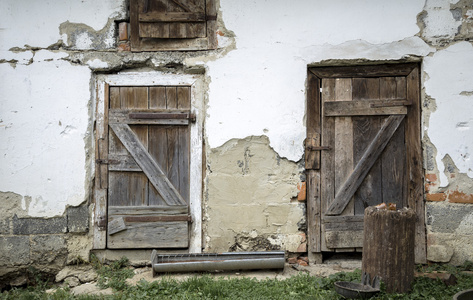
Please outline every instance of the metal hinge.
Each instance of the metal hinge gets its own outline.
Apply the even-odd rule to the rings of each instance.
[[[330,150],[333,148],[329,146],[308,146],[307,149],[311,151],[329,150]]]
[[[96,159],[96,163],[99,164],[104,164],[108,165],[113,164],[118,164],[121,162],[117,160],[100,159]]]

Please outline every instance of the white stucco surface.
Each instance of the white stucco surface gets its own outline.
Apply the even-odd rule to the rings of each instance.
[[[86,176],[85,153],[85,137],[89,121],[88,104],[90,100],[90,70],[86,67],[73,66],[67,62],[60,60],[65,54],[46,51],[39,51],[30,65],[17,64],[15,68],[7,64],[0,64],[0,72],[2,76],[2,83],[0,87],[0,159],[0,191],[10,191],[23,196],[23,207],[30,216],[44,216],[49,217],[62,214],[67,205],[77,205],[85,200],[85,182]]]
[[[378,60],[399,59],[408,55],[426,55],[432,50],[425,42],[414,36],[419,30],[417,23],[417,14],[421,12],[425,1],[385,1],[369,0],[361,1],[346,10],[348,1],[325,1],[322,6],[319,1],[304,1],[304,5],[299,5],[295,2],[279,1],[269,3],[265,1],[231,1],[221,0],[221,11],[226,27],[236,34],[236,49],[221,58],[207,63],[211,79],[207,128],[209,142],[211,147],[218,147],[232,138],[241,138],[253,135],[267,135],[270,139],[271,146],[283,157],[296,161],[301,159],[303,152],[303,140],[305,136],[305,85],[307,65],[327,59],[353,59],[364,58]]]
[[[59,25],[67,21],[74,23],[84,23],[96,30],[102,29],[107,23],[109,17],[115,17],[122,14],[124,1],[118,0],[102,0],[98,1],[90,0],[66,0],[34,1],[2,0],[0,4],[0,10],[2,10],[0,21],[0,50],[7,50],[14,47],[22,48],[26,45],[45,48],[57,42],[61,39],[67,43],[67,37],[60,35]]]
[[[469,42],[460,42],[436,53],[431,57],[425,57],[424,70],[428,77],[425,83],[426,94],[434,98],[437,108],[430,117],[428,134],[437,151],[436,161],[440,174],[440,185],[445,186],[449,183],[444,173],[445,166],[442,161],[445,155],[449,155],[461,173],[465,173],[473,179],[473,165],[471,154],[473,146],[473,47]]]

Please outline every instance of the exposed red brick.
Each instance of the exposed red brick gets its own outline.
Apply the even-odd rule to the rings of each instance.
[[[287,261],[288,261],[289,264],[296,264],[297,262],[297,257],[289,257]]]
[[[469,203],[473,204],[473,194],[467,194],[463,192],[461,192],[457,190],[458,191],[455,191],[449,192],[448,198],[449,200],[449,202],[456,203]]]
[[[429,201],[443,201],[448,197],[443,193],[436,193],[434,194],[426,194],[426,200]]]
[[[224,36],[224,33],[222,31],[218,30],[216,31],[217,35],[222,36]]]
[[[124,22],[120,22],[118,27],[119,29],[119,40],[122,41],[128,40],[128,23]]]
[[[299,265],[304,266],[308,266],[308,262],[305,261],[301,259],[297,259],[299,260],[297,261]]]
[[[118,46],[118,50],[119,52],[124,51],[131,51],[131,48],[129,43],[120,43]]]
[[[432,182],[436,182],[437,180],[437,175],[435,174],[425,174],[425,180],[430,183]]]
[[[297,187],[299,191],[298,193],[297,200],[300,201],[305,201],[306,199],[306,182],[300,182]]]
[[[296,252],[300,253],[304,253],[307,252],[307,244],[308,243],[304,242],[300,244],[297,249]]]

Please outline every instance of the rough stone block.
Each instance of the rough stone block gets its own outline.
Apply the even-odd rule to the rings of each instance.
[[[48,265],[53,268],[62,268],[66,261],[67,255],[67,247],[65,237],[61,235],[45,235],[43,236],[36,236],[32,237],[31,248],[31,252],[30,256],[32,261],[37,264],[44,265]]]
[[[442,203],[427,203],[426,207],[427,215],[427,224],[431,232],[438,233],[454,233],[458,230],[462,230],[465,225],[464,223],[469,223],[470,218],[473,214],[473,206],[467,205],[446,205]]]
[[[84,232],[88,232],[89,226],[88,227],[89,221],[89,213],[87,205],[84,205],[76,207],[67,207],[67,227],[69,232],[78,233]]]
[[[30,245],[28,236],[11,236],[5,237],[0,237],[0,266],[17,265],[28,264],[30,261]]]
[[[9,219],[2,219],[4,220],[0,220],[0,234],[5,235],[11,234],[10,233],[10,228],[11,220]]]
[[[65,217],[56,217],[47,219],[41,218],[17,218],[16,215],[13,218],[13,234],[18,235],[44,234],[52,234],[63,233],[67,232],[67,221]]]
[[[451,247],[447,247],[443,245],[432,245],[428,247],[427,252],[427,260],[433,262],[442,262],[446,263],[450,261],[453,255],[454,251]]]

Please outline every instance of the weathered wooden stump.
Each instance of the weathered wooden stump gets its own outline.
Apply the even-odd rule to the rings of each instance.
[[[414,277],[414,262],[415,224],[416,215],[412,209],[405,208],[398,210],[378,209],[375,207],[369,207],[365,209],[364,222],[364,234],[362,264],[362,271],[370,275],[370,278],[377,276],[384,282],[387,292],[405,293],[409,291]]]

